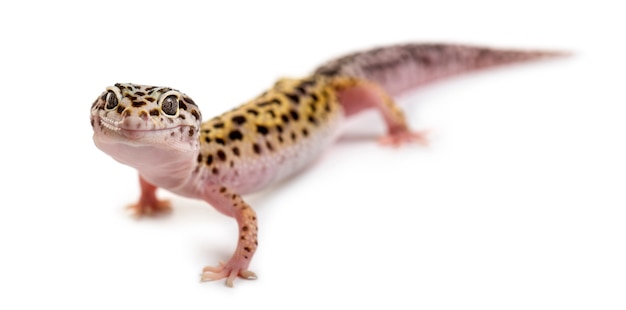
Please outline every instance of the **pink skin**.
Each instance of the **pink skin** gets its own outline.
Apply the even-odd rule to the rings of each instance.
[[[156,191],[158,187],[152,184],[147,181],[140,175],[139,180],[141,192],[140,197],[138,202],[134,204],[128,206],[128,210],[129,208],[137,218],[146,215],[154,215],[171,212],[171,205],[169,200],[159,200],[156,196]]]
[[[409,143],[417,143],[425,146],[428,145],[427,132],[412,132],[406,123],[402,112],[396,107],[391,99],[382,88],[372,83],[364,83],[339,91],[338,96],[347,117],[354,115],[371,108],[377,109],[381,114],[388,128],[388,134],[380,138],[379,142],[383,145],[397,147]]]
[[[236,250],[227,263],[220,262],[218,267],[207,266],[203,270],[201,281],[211,281],[226,278],[226,285],[232,288],[234,280],[238,277],[246,279],[256,279],[256,275],[252,272],[248,270],[248,266],[257,248],[257,234],[258,230],[256,214],[252,208],[243,200],[241,196],[223,187],[213,185],[207,187],[204,199],[222,213],[228,216],[235,218],[238,224],[239,236]]]

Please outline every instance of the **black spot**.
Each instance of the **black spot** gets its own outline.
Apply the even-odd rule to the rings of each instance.
[[[278,139],[279,143],[283,143],[284,141],[282,136],[278,136]]]
[[[307,137],[309,133],[307,129],[305,128],[303,129],[302,130],[302,134],[306,137]]]
[[[234,129],[236,130],[232,130],[229,134],[229,138],[234,141],[237,140],[242,140],[243,138],[243,137],[242,133],[238,130]]]
[[[328,102],[326,102],[324,108],[326,112],[330,112],[331,110],[330,106]]]
[[[304,80],[300,85],[300,87],[306,87],[315,85],[316,81],[315,79],[306,79],[308,80]]]
[[[200,119],[200,115],[199,114],[196,110],[192,110],[191,113],[195,118],[196,120]]]
[[[298,121],[299,119],[299,115],[296,111],[292,109],[289,113],[290,113],[291,117],[294,121]]]
[[[308,120],[309,122],[315,125],[317,125],[317,120],[314,118],[316,117],[310,116],[309,115]]]
[[[300,94],[305,95],[306,93],[305,87],[304,89],[302,86],[297,87],[295,88]]]
[[[195,133],[195,130],[192,128],[190,128],[188,132],[188,134],[190,137],[194,135],[193,134]]]
[[[225,187],[221,187],[219,191],[220,193],[224,193],[226,190],[226,188]]]
[[[281,125],[277,125],[276,128],[279,133],[282,133],[283,131],[283,129]]]
[[[259,145],[255,143],[253,145],[253,150],[256,154],[260,154],[261,153],[261,149]]]
[[[299,104],[300,98],[300,96],[293,94],[285,93],[285,96],[291,101],[296,104]]]
[[[183,98],[186,102],[191,104],[196,105],[194,101],[189,97],[185,97],[187,96],[183,97]]]
[[[274,99],[270,101],[266,101],[257,103],[258,108],[259,107],[263,107],[275,104],[278,105],[280,105],[280,101],[278,99]]]
[[[136,95],[139,96],[144,96],[147,95],[143,92],[136,92]]]
[[[131,105],[134,107],[140,107],[146,104],[144,101],[132,101]]]
[[[225,143],[224,139],[220,138],[215,138],[215,142],[222,145],[225,145]]]
[[[219,170],[215,167],[212,169],[212,173],[215,175],[219,174]]]
[[[249,252],[252,250],[248,247],[244,247],[244,250],[248,252]]]
[[[212,140],[208,137],[205,137],[206,144],[207,143],[211,143]]]
[[[249,109],[245,112],[252,114],[256,116],[260,113],[259,112],[253,109]]]
[[[218,150],[217,154],[218,158],[222,161],[225,161],[226,159],[226,155],[224,151],[222,150]]]
[[[270,110],[266,112],[272,117],[270,118],[275,118],[276,116],[274,111],[273,110]]]
[[[271,151],[273,151],[273,147],[271,143],[268,141],[266,143],[267,148]]]
[[[243,226],[242,229],[244,231],[248,231],[249,230],[248,226]]]
[[[233,150],[233,152],[236,156],[240,156],[240,151],[238,147],[233,147],[232,152]]]
[[[223,128],[224,127],[224,123],[220,122],[221,123],[217,123],[213,124],[213,127],[217,129],[219,128]]]
[[[237,124],[240,125],[244,124],[246,122],[246,118],[244,116],[240,115],[237,115],[232,117],[232,121]]]
[[[209,154],[207,157],[206,163],[207,165],[211,165],[213,161],[213,155]]]
[[[199,162],[202,162],[202,158],[203,160],[202,155],[203,154],[199,154],[197,158],[198,163]]]
[[[269,133],[269,131],[267,127],[261,125],[257,125],[257,132],[262,134],[265,135]]]
[[[155,99],[151,97],[148,97],[144,99],[150,102],[154,102],[155,100]]]
[[[281,115],[281,119],[285,124],[289,123],[289,118],[286,114],[282,114],[284,115]]]
[[[295,132],[291,132],[291,137],[292,141],[293,141],[295,142],[297,138],[297,136]]]
[[[157,109],[154,109],[150,110],[149,114],[153,116],[157,116],[159,115],[159,111]]]
[[[184,109],[182,110],[187,110],[187,105],[185,104],[181,101],[179,101],[179,108]]]
[[[117,112],[120,113],[122,113],[125,109],[125,107],[120,105],[117,107]]]

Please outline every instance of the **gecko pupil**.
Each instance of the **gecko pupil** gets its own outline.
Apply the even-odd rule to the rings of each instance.
[[[113,91],[108,91],[106,97],[106,108],[107,110],[111,110],[118,106],[118,101],[117,97]]]
[[[166,114],[172,116],[172,115],[176,115],[178,108],[178,99],[175,95],[171,95],[166,97],[163,101],[161,106],[161,110]]]

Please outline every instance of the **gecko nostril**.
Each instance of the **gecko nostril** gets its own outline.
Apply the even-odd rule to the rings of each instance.
[[[139,112],[139,116],[143,121],[147,121],[149,117],[148,112],[144,110],[143,110]]]

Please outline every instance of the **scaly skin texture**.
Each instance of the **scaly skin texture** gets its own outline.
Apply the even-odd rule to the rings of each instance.
[[[258,245],[257,236],[258,228],[256,213],[244,200],[241,195],[259,190],[300,170],[313,160],[336,139],[344,119],[372,107],[381,112],[389,133],[379,141],[384,144],[395,146],[411,142],[426,143],[424,135],[410,130],[401,111],[390,97],[411,88],[441,77],[485,67],[551,56],[553,53],[500,50],[457,45],[421,44],[408,44],[355,53],[329,62],[316,70],[314,74],[302,79],[281,79],[269,90],[243,105],[203,123],[198,107],[190,97],[172,88],[119,83],[107,88],[91,106],[91,121],[96,146],[117,160],[138,170],[141,192],[139,201],[130,206],[136,216],[150,215],[170,211],[170,203],[156,198],[156,188],[163,188],[180,195],[203,200],[237,221],[239,232],[237,247],[230,260],[215,267],[205,267],[201,277],[203,281],[225,279],[228,286],[232,286],[235,278],[255,279],[255,274],[247,269]]]

